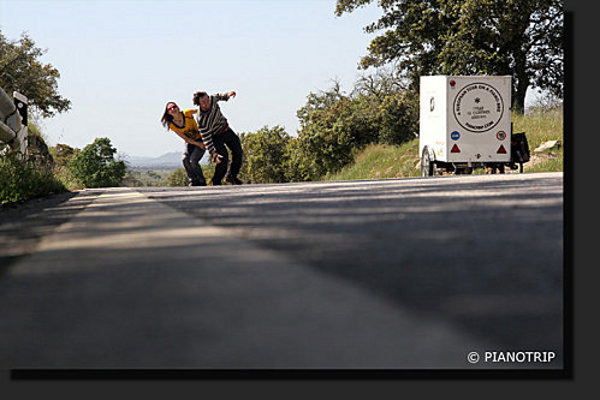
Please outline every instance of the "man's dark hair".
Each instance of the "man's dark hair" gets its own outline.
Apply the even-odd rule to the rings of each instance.
[[[208,96],[206,92],[202,91],[197,91],[199,92],[195,92],[193,96],[193,104],[195,105],[199,105],[200,98],[202,98],[206,96]]]

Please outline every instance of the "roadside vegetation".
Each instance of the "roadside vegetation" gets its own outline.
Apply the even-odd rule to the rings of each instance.
[[[513,116],[513,128],[515,132],[525,131],[528,139],[532,159],[528,163],[524,164],[524,172],[548,172],[563,171],[563,148],[564,140],[563,123],[564,113],[561,105],[544,106],[543,104],[535,107],[528,113],[524,115],[518,115]],[[550,141],[558,141],[557,145],[550,149],[538,153],[533,150]]]
[[[142,168],[128,167],[124,178],[122,182],[122,186],[133,187],[167,186],[167,179],[173,171],[168,169],[152,169]]]
[[[372,144],[368,146],[356,156],[352,164],[345,167],[337,173],[325,176],[325,180],[344,180],[377,179],[407,177],[413,177],[420,176],[420,172],[418,152],[418,139],[414,139],[409,142],[400,146],[376,144]]]
[[[20,158],[17,154],[9,153],[0,157],[0,205],[21,202],[30,198],[44,196],[55,193],[63,192],[66,190],[63,184],[54,174],[51,169],[39,165],[33,160]]]
[[[524,173],[543,172],[558,172],[563,171],[563,111],[561,106],[554,106],[550,108],[536,107],[526,114],[513,114],[512,119],[514,132],[525,132],[529,145],[531,157],[530,161],[524,164]],[[324,176],[326,180],[339,180],[372,179],[416,177],[420,176],[420,158],[418,153],[419,139],[416,138],[400,146],[372,144],[356,155],[353,162],[336,173]],[[537,153],[533,151],[545,142],[554,141],[560,142],[554,148]],[[474,173],[479,174],[486,173],[485,169],[478,169]],[[506,172],[512,172],[508,168]]]
[[[44,139],[39,135],[39,131],[35,124],[30,123],[28,155],[24,157],[19,153],[7,151],[6,147],[0,157],[0,205],[18,203],[28,199],[77,189],[116,186],[121,185],[126,171],[125,163],[115,159],[116,150],[111,144],[109,138],[99,138],[81,150],[62,144],[52,147],[48,147]]]
[[[165,181],[162,181],[160,186],[177,187],[184,186],[188,186],[189,180],[185,171],[184,168],[178,168],[168,174]],[[203,173],[205,177],[207,184],[211,185],[210,184],[210,179],[214,173],[214,163],[209,162],[208,164],[202,165]]]
[[[46,50],[37,47],[34,41],[25,33],[17,40],[9,40],[0,32],[0,87],[7,93],[19,92],[28,98],[28,150],[26,155],[19,154],[6,143],[0,143],[0,206],[18,203],[28,199],[82,187],[92,187],[111,186],[120,184],[125,171],[125,164],[113,158],[116,151],[111,145],[109,138],[99,138],[81,150],[62,144],[49,148],[36,121],[54,116],[59,113],[68,112],[72,103],[58,93],[59,71],[50,64],[44,63],[41,59]]]

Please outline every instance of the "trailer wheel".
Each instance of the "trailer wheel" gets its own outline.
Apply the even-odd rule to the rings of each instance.
[[[433,176],[434,174],[434,165],[435,161],[432,160],[429,151],[428,146],[423,149],[421,160],[421,175],[422,177]]]

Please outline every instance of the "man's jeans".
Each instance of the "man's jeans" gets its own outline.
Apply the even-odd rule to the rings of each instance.
[[[243,152],[239,137],[229,128],[224,132],[213,136],[213,143],[216,149],[217,153],[223,156],[220,163],[216,164],[214,175],[212,179],[213,185],[219,185],[226,174],[232,178],[236,178],[241,168]],[[227,149],[226,146],[231,150],[232,156],[231,164],[228,172],[227,170],[229,158]]]

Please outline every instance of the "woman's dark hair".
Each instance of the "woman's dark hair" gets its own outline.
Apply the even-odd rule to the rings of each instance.
[[[161,122],[164,127],[168,129],[169,125],[173,120],[173,117],[169,114],[168,109],[169,105],[172,104],[176,105],[176,103],[171,101],[167,103],[165,107],[165,110],[161,118]]]
[[[208,96],[206,92],[202,91],[197,91],[199,92],[194,93],[193,98],[193,104],[195,105],[199,105],[200,98],[205,97],[203,96]]]

